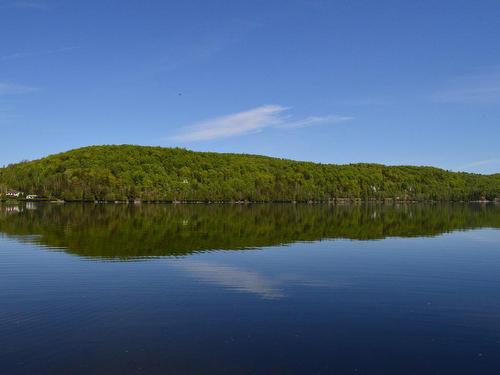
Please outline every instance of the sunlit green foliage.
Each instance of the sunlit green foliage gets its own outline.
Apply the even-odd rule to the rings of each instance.
[[[119,146],[95,146],[82,148],[51,156],[38,160],[10,165],[0,170],[0,186],[42,196],[70,200],[130,200],[134,199],[170,201],[289,201],[328,200],[334,198],[347,198],[374,199],[397,198],[403,200],[464,200],[493,199],[500,196],[500,174],[484,175],[451,172],[431,167],[396,166],[392,167],[375,164],[336,165],[294,161],[253,155],[208,153],[195,152],[182,149],[123,145]]]

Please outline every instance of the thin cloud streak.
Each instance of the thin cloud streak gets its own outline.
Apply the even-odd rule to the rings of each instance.
[[[24,9],[43,10],[47,10],[50,8],[49,7],[46,3],[38,1],[32,0],[18,0],[14,1],[6,1],[2,3],[0,3],[0,8],[15,8]]]
[[[28,58],[33,57],[49,55],[70,51],[81,48],[76,46],[72,46],[70,47],[65,47],[57,49],[49,50],[34,52],[19,52],[6,55],[0,56],[0,61],[6,61],[24,58]]]
[[[210,140],[235,136],[256,132],[270,126],[275,125],[281,122],[279,115],[284,112],[287,108],[277,105],[266,105],[249,110],[219,117],[192,125],[186,128],[186,132],[170,138],[179,141],[197,141]]]
[[[161,53],[162,57],[155,63],[154,72],[167,73],[187,65],[202,63],[210,60],[223,51],[241,42],[247,34],[262,26],[259,22],[235,19],[229,26],[231,32],[222,34],[216,33],[205,35],[201,35],[200,38],[193,43],[180,46],[162,47]]]
[[[485,166],[493,164],[500,164],[500,158],[492,158],[494,159],[489,159],[478,161],[473,162],[462,165],[456,168],[456,170],[467,170],[473,168]]]
[[[30,93],[37,91],[38,91],[38,89],[34,87],[25,86],[21,85],[2,82],[0,82],[0,96],[7,95],[14,95]]]
[[[3,119],[11,119],[20,117],[21,116],[16,115],[11,107],[7,106],[3,106],[1,102],[0,105],[0,118]]]
[[[288,117],[284,118],[283,114],[290,108],[278,105],[265,105],[253,109],[207,120],[184,128],[184,132],[169,138],[172,140],[179,141],[204,141],[244,135],[259,132],[266,128],[275,128],[288,129],[301,128],[329,123],[333,124],[350,120],[352,117],[334,115],[322,116],[311,116],[303,119],[293,120]]]
[[[283,128],[289,129],[298,128],[302,128],[307,127],[324,124],[328,123],[329,124],[334,124],[352,120],[354,118],[346,116],[329,115],[327,116],[311,116],[304,119],[283,124],[278,127]]]
[[[475,74],[457,77],[453,80],[447,89],[438,91],[431,95],[431,99],[435,102],[442,103],[456,103],[475,104],[479,103],[488,104],[500,102],[500,67],[489,68]]]

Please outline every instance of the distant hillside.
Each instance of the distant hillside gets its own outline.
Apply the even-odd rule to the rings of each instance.
[[[303,162],[253,155],[195,152],[182,149],[125,145],[115,146],[90,146],[54,155],[37,160],[10,165],[0,170],[0,191],[5,193],[9,188],[31,194],[68,200],[130,200],[134,199],[172,201],[324,201],[336,198],[353,198],[380,200],[388,198],[397,198],[401,200],[466,200],[493,199],[500,196],[500,174],[484,175],[451,172],[432,167],[390,166],[375,164],[361,164],[339,165]]]

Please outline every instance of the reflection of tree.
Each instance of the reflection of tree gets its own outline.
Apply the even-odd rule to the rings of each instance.
[[[35,210],[22,210],[15,214],[9,214],[4,208],[0,210],[0,232],[42,245],[59,248],[83,256],[120,258],[186,254],[197,251],[221,249],[240,249],[275,245],[303,241],[337,238],[345,238],[363,240],[384,238],[390,236],[408,237],[437,235],[448,231],[484,227],[500,227],[500,207],[493,205],[406,205],[399,206],[373,205],[346,206],[271,204],[246,206],[232,205],[144,205],[140,206],[120,205],[42,205]]]

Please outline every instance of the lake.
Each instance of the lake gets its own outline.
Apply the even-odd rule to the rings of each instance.
[[[16,206],[0,204],[0,374],[419,374],[475,374],[498,373],[500,366],[500,206],[492,204],[367,205],[343,206],[288,204],[236,205],[146,205],[30,204]]]

